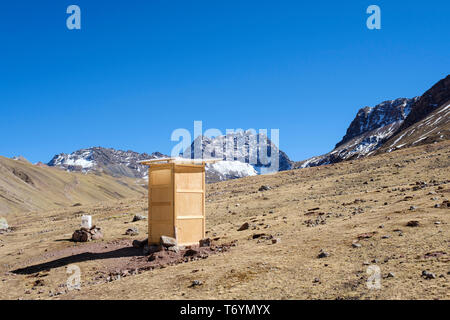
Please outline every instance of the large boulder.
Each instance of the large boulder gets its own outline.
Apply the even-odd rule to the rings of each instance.
[[[142,215],[135,215],[133,218],[132,222],[134,222],[142,220],[146,220],[147,218],[146,216]]]
[[[103,235],[101,231],[100,232],[100,228],[95,228],[90,230],[91,238],[93,240],[98,240],[103,238]]]
[[[75,230],[72,236],[72,240],[76,242],[87,242],[91,240],[91,235],[87,230],[83,229],[78,229],[80,230]]]
[[[72,236],[72,240],[76,242],[87,242],[93,240],[98,240],[103,238],[103,235],[100,228],[95,226],[94,225],[91,229],[83,228],[76,230],[75,231]]]
[[[209,238],[206,238],[199,240],[199,246],[202,247],[210,247],[211,245],[211,239]]]
[[[169,247],[176,246],[177,244],[177,240],[174,238],[166,236],[164,236],[164,235],[160,237],[160,244],[165,247]]]

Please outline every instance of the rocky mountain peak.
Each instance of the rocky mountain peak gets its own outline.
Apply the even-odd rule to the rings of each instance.
[[[359,110],[355,118],[351,123],[345,135],[340,142],[336,143],[336,148],[356,137],[368,132],[388,125],[398,121],[404,121],[410,112],[414,103],[418,101],[419,97],[416,97],[411,99],[403,98],[383,102],[373,107],[365,107]]]
[[[264,173],[278,171],[289,170],[292,166],[292,162],[286,154],[282,151],[263,133],[256,134],[251,131],[236,131],[238,132],[229,133],[225,135],[215,137],[199,136],[194,140],[189,148],[184,151],[184,156],[190,158],[215,158],[230,161],[239,161],[250,165],[259,173]]]
[[[414,105],[409,114],[403,123],[398,130],[397,133],[405,129],[415,123],[423,119],[432,112],[450,100],[450,75],[447,75],[446,78],[442,79],[438,82],[431,88],[422,95]]]
[[[433,143],[447,139],[450,134],[449,124],[450,92],[450,75],[438,82],[421,96],[410,99],[402,98],[383,102],[373,107],[365,107],[359,110],[355,118],[351,123],[344,137],[331,152],[296,163],[295,167],[309,167],[335,163],[345,160],[368,156],[382,152],[390,152],[397,149],[427,143]]]

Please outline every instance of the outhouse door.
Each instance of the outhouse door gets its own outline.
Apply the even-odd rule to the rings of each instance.
[[[174,227],[175,223],[174,216],[174,164],[170,163],[150,166],[149,173],[149,186],[148,190],[149,194],[148,198],[149,200],[149,231],[149,243],[159,243],[161,235],[176,237]]]

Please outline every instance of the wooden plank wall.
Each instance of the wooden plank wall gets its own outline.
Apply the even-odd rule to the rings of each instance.
[[[204,174],[205,170],[204,165],[181,165],[177,164],[175,168],[175,221],[179,243],[184,245],[195,244],[205,236],[205,185]]]

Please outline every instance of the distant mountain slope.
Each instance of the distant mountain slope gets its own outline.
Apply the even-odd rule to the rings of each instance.
[[[366,107],[359,110],[355,118],[351,123],[345,135],[341,141],[336,144],[336,148],[342,145],[356,137],[390,125],[392,124],[401,122],[406,119],[411,110],[412,105],[420,98],[418,97],[411,99],[402,98],[390,101],[386,101],[372,108],[370,107]]]
[[[94,147],[76,151],[70,154],[60,154],[55,156],[48,164],[48,166],[62,169],[72,172],[95,173],[102,172],[115,177],[124,177],[148,179],[148,166],[139,164],[139,161],[160,158],[166,158],[170,156],[155,152],[151,154],[117,150],[110,148]],[[252,166],[238,161],[226,161],[219,163],[206,165],[206,180],[208,183],[247,176],[256,175],[257,173]]]
[[[449,138],[448,134],[450,118],[449,110],[450,100],[450,75],[441,80],[421,96],[419,100],[414,104],[410,113],[403,123],[391,138],[385,142],[378,152],[390,152],[397,149],[444,140]]]
[[[402,98],[390,101],[386,101],[372,108],[368,107],[360,109],[347,130],[346,134],[331,152],[295,163],[295,167],[300,168],[330,164],[346,160],[368,156],[382,152],[389,152],[397,148],[415,145],[421,140],[424,144],[449,138],[447,133],[449,118],[445,103],[450,101],[450,75],[441,80],[421,96],[410,99]],[[434,135],[427,137],[426,133]]]
[[[0,156],[0,212],[1,216],[13,213],[31,211],[48,210],[79,203],[86,204],[115,199],[138,197],[146,195],[146,188],[138,183],[134,179],[124,178],[114,178],[108,175],[100,174],[93,174],[71,173],[53,168],[38,166],[22,161],[13,160]]]
[[[341,141],[337,143],[335,148],[329,153],[319,156],[297,163],[295,167],[309,167],[335,163],[353,158],[358,158],[368,155],[379,147],[388,138],[394,134],[404,121],[411,110],[413,104],[418,101],[418,97],[412,99],[402,98],[384,102],[374,107],[365,107],[359,110],[355,118],[351,123],[345,135]]]
[[[421,120],[440,107],[446,103],[450,101],[450,75],[446,75],[448,76],[438,82],[430,89],[423,94],[420,98],[413,106],[410,113],[396,134],[417,122]]]
[[[103,172],[110,175],[119,177],[124,176],[132,178],[146,178],[148,175],[148,167],[138,163],[139,161],[167,157],[166,155],[156,152],[151,154],[128,151],[116,150],[111,148],[93,147],[92,148],[82,149],[69,154],[62,153],[55,156],[48,164],[48,166],[61,168],[68,171],[91,172]]]

